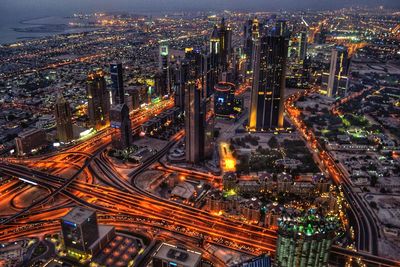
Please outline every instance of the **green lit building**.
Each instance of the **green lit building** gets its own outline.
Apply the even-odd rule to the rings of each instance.
[[[277,266],[284,267],[317,267],[328,266],[328,261],[330,248],[339,228],[339,220],[335,217],[322,217],[310,211],[305,214],[306,215],[295,217],[284,217],[279,220],[278,225],[279,224],[276,257]]]

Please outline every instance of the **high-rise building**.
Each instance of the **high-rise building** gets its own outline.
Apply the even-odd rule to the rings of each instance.
[[[125,95],[123,81],[123,70],[122,63],[112,63],[114,64],[110,64],[110,73],[112,84],[112,103],[113,105],[120,104],[124,103],[125,99]]]
[[[46,138],[46,134],[43,130],[39,129],[30,129],[23,132],[19,133],[17,137],[15,139],[16,151],[18,156],[23,156],[30,153],[34,152],[47,145],[48,143]]]
[[[96,212],[91,210],[85,209],[79,207],[71,210],[68,214],[61,218],[61,228],[63,237],[64,245],[67,251],[69,250],[76,253],[90,253],[90,247],[96,240],[99,236],[98,226],[97,221]]]
[[[204,135],[202,115],[201,112],[201,84],[195,80],[191,80],[186,82],[185,101],[185,140],[186,138],[185,149],[186,161],[193,163],[197,163],[201,161],[204,148],[201,143],[202,135]]]
[[[348,84],[349,80],[348,78],[350,59],[349,61],[347,48],[342,46],[337,46],[332,50],[329,73],[323,73],[322,78],[322,86],[326,91],[327,96],[332,97],[342,97],[346,96],[347,92]]]
[[[161,73],[161,77],[160,86],[161,86],[160,90],[160,94],[163,96],[171,93],[170,74],[169,49],[167,44],[165,43],[160,43],[159,50],[159,68]]]
[[[67,214],[61,218],[61,229],[64,247],[69,257],[80,260],[88,259],[89,257],[94,255],[106,246],[108,242],[112,240],[115,236],[115,230],[113,226],[98,225],[97,220],[96,212],[92,210],[81,208],[83,207],[76,207]]]
[[[157,249],[152,258],[152,266],[155,267],[201,267],[202,254],[199,252],[191,250],[181,246],[177,246],[166,243],[162,243]]]
[[[296,217],[291,217],[285,216],[278,221],[278,234],[276,256],[276,264],[281,267],[291,267],[295,266],[308,267],[323,267],[328,266],[328,261],[330,249],[333,241],[337,233],[339,225],[337,217],[323,217],[311,211],[309,211],[302,216]]]
[[[207,96],[209,96],[213,93],[214,85],[218,82],[218,78],[220,71],[219,62],[220,64],[220,38],[217,26],[214,26],[214,28],[210,38],[210,42],[209,53],[206,59],[206,63],[207,67],[206,72],[206,90]]]
[[[298,48],[298,57],[300,61],[304,62],[307,56],[307,32],[308,31],[304,30],[299,33]]]
[[[246,261],[236,265],[233,266],[235,267],[270,267],[272,266],[271,259],[268,255],[264,254],[259,256],[258,256]]]
[[[73,139],[73,135],[72,116],[70,106],[63,96],[61,92],[57,97],[56,103],[55,106],[55,114],[57,133],[58,140],[65,143],[70,141]]]
[[[261,131],[270,129],[283,128],[283,121],[285,86],[286,61],[287,57],[289,40],[286,28],[281,21],[278,25],[265,34],[255,43],[253,55],[253,80],[251,98],[249,124],[249,130]]]
[[[129,115],[129,107],[125,104],[119,104],[117,105],[113,105],[110,110],[110,125],[114,130],[112,133],[112,144],[113,148],[121,150],[125,149],[132,146],[132,134],[131,123]]]
[[[254,42],[259,39],[260,33],[260,28],[261,26],[257,18],[255,18],[247,21],[244,27],[244,54],[246,55],[247,61],[247,65],[246,70],[250,72],[252,71],[252,70],[253,62],[252,64],[253,56],[253,50]]]
[[[88,113],[91,126],[97,130],[101,129],[102,127],[106,126],[109,121],[110,98],[106,88],[106,83],[104,77],[104,73],[102,70],[98,70],[95,72],[90,72],[87,79],[88,108]]]
[[[188,68],[185,74],[185,118],[186,140],[186,161],[193,163],[198,163],[206,159],[211,157],[214,151],[214,142],[213,138],[214,124],[214,110],[213,97],[207,93],[207,86],[205,80],[205,57],[197,51],[193,51],[187,53],[185,58]]]
[[[220,45],[219,60],[220,67],[222,71],[226,71],[228,69],[228,65],[229,63],[232,50],[232,31],[230,27],[230,26],[225,24],[225,20],[223,17],[220,24],[219,33],[219,40]]]
[[[216,116],[234,118],[242,109],[240,100],[239,102],[235,95],[235,86],[233,83],[221,82],[215,85],[214,92],[214,111]]]

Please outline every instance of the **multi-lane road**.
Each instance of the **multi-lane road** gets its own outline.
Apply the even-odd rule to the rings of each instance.
[[[180,234],[199,241],[227,247],[254,255],[267,252],[273,255],[276,247],[276,231],[255,225],[247,224],[234,220],[211,214],[202,210],[167,200],[153,195],[136,186],[135,177],[155,163],[179,140],[185,135],[183,131],[176,133],[164,148],[146,160],[137,168],[129,174],[132,183],[121,177],[101,153],[109,143],[109,130],[105,130],[85,141],[67,149],[58,155],[52,155],[38,160],[18,162],[13,160],[0,162],[0,169],[4,174],[20,178],[51,190],[51,197],[61,194],[71,201],[59,206],[58,209],[65,209],[71,205],[83,205],[100,211],[100,222],[118,225],[129,225],[133,222],[139,222],[144,223],[153,228]],[[0,241],[12,240],[24,236],[35,235],[48,231],[59,231],[57,207],[50,208],[44,199],[40,203],[36,203],[1,222],[0,231]],[[360,200],[350,191],[346,196],[353,207],[355,216],[359,218],[359,225],[358,230],[364,238],[364,242],[369,244],[367,248],[359,247],[364,250],[373,252],[373,231],[361,217],[361,206],[357,206]],[[383,266],[400,266],[400,263],[364,253],[340,248],[334,248],[333,253],[339,256],[361,258],[368,263],[374,263],[378,262]],[[72,168],[76,170],[75,175],[67,178],[37,170],[31,167],[44,162],[49,162],[52,170],[59,168],[67,169]],[[153,113],[139,114],[133,118],[132,126],[135,130],[148,118],[171,106],[167,104],[156,107]],[[341,183],[345,191],[347,191],[346,182],[339,180],[342,174],[337,170],[335,165],[330,165],[330,159],[321,155],[321,160],[327,167],[334,179]],[[304,127],[298,119],[288,109],[288,113],[299,131],[305,133]],[[204,180],[214,181],[220,179],[209,174],[195,173]],[[187,175],[192,170],[174,169],[170,166],[160,165],[164,169],[177,171]],[[105,185],[93,184],[93,178],[101,179]],[[44,214],[41,220],[31,220],[38,217],[38,210]],[[308,138],[311,146],[315,146],[315,140]],[[84,169],[87,176],[91,178],[82,179]],[[287,104],[291,105],[290,101],[295,101],[295,98],[289,98]],[[65,161],[61,166],[52,163]]]

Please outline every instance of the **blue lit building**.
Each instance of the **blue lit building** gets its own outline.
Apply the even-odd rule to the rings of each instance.
[[[259,256],[258,256],[235,266],[236,267],[270,267],[272,266],[271,261],[271,259],[268,255],[264,254]]]
[[[110,73],[112,84],[112,104],[116,105],[117,104],[123,104],[125,98],[123,82],[123,71],[122,64],[120,63],[112,63],[114,64],[110,64]]]

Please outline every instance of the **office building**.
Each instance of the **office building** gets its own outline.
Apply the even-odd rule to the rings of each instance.
[[[225,20],[223,17],[220,24],[219,33],[218,32],[219,37],[219,49],[220,47],[219,56],[219,63],[221,71],[225,71],[228,69],[228,65],[229,63],[232,50],[232,31],[229,25],[226,25]]]
[[[252,72],[252,68],[253,64],[252,62],[253,58],[253,50],[254,42],[257,41],[260,35],[260,30],[261,26],[257,18],[255,18],[247,21],[244,26],[244,32],[243,39],[244,47],[243,51],[246,56],[247,61],[246,67],[246,71],[250,73]]]
[[[272,265],[271,259],[268,255],[264,254],[253,258],[249,260],[236,265],[233,266],[235,267],[271,267]]]
[[[349,80],[348,78],[350,59],[349,61],[347,48],[342,46],[338,46],[332,49],[329,73],[323,73],[322,78],[322,87],[326,92],[327,96],[332,97],[342,97],[346,96],[347,92],[348,84]]]
[[[302,62],[304,62],[307,56],[307,32],[308,31],[304,30],[300,32],[298,38],[298,59]]]
[[[217,26],[214,26],[214,28],[212,34],[210,38],[210,42],[209,53],[206,58],[206,74],[205,72],[206,78],[206,92],[207,96],[210,96],[213,92],[214,86],[218,81],[220,70],[219,64],[220,60],[220,38]]]
[[[235,95],[235,86],[233,83],[221,82],[214,86],[214,111],[216,116],[222,117],[235,118],[237,114],[241,112],[241,107],[238,103],[237,99]]]
[[[90,124],[94,129],[98,130],[104,127],[108,124],[109,120],[110,99],[106,87],[106,83],[104,77],[104,72],[101,70],[97,70],[97,71],[89,73],[87,80],[88,107],[88,112]]]
[[[329,252],[339,226],[338,218],[334,217],[323,217],[317,214],[313,211],[309,211],[301,216],[296,217],[292,217],[284,215],[278,222],[278,234],[276,256],[276,264],[281,267],[291,267],[295,266],[308,267],[324,267],[328,265]]]
[[[173,245],[166,243],[162,243],[158,248],[152,258],[152,266],[155,267],[201,267],[202,254],[199,252],[187,249],[183,247]]]
[[[66,143],[72,140],[73,138],[73,131],[72,118],[71,109],[69,104],[65,99],[61,93],[57,96],[57,98],[55,106],[55,114],[57,133],[58,140],[61,142]]]
[[[203,122],[203,118],[201,112],[201,89],[200,84],[192,80],[186,83],[185,100],[185,134],[186,145],[185,149],[186,161],[192,163],[197,163],[201,161],[204,148],[201,144],[202,135],[204,135]]]
[[[46,137],[46,135],[44,131],[39,129],[30,129],[18,134],[18,135],[15,139],[16,152],[18,156],[23,156],[27,154],[33,153],[39,150],[48,144]]]
[[[160,79],[160,85],[159,92],[160,96],[162,96],[167,95],[171,93],[170,72],[169,51],[168,44],[163,42],[164,43],[160,43],[159,50],[159,59]]]
[[[110,115],[110,125],[113,130],[111,135],[112,139],[112,145],[114,149],[122,150],[128,148],[132,145],[132,132],[128,106],[125,104],[120,104],[111,106]]]
[[[115,231],[114,227],[108,226],[102,226],[98,225],[97,220],[96,212],[91,210],[85,209],[81,207],[76,207],[69,212],[68,214],[61,218],[61,229],[64,247],[69,257],[80,260],[89,258],[97,253],[108,244],[107,243],[115,237]]]
[[[110,64],[110,73],[112,84],[112,91],[111,89],[112,97],[112,104],[114,105],[119,104],[123,104],[125,101],[125,95],[123,81],[123,70],[122,63],[112,63],[114,64]]]
[[[288,50],[288,37],[286,29],[283,22],[281,22],[270,31],[266,33],[255,43],[253,57],[253,80],[251,98],[249,124],[249,130],[254,131],[261,131],[283,127],[284,97],[285,93],[285,84],[286,62]]]

